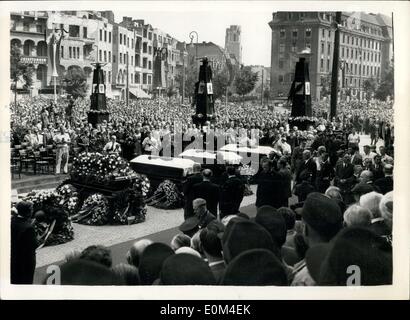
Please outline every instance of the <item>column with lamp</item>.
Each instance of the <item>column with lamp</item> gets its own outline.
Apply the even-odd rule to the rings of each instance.
[[[332,28],[335,32],[334,40],[333,63],[332,67],[331,94],[330,115],[330,119],[336,116],[337,110],[337,97],[338,81],[339,59],[340,37],[340,30],[342,26],[341,23],[341,12],[336,12],[335,22],[332,23]]]
[[[160,111],[160,104],[161,90],[163,86],[162,79],[162,63],[164,55],[164,51],[165,53],[165,59],[168,59],[168,49],[164,47],[160,47],[162,48],[157,48],[154,55],[155,67],[156,71],[155,72],[155,77],[154,79],[156,84],[156,88],[158,91],[158,108]]]
[[[53,38],[53,72],[52,76],[54,80],[53,82],[54,86],[54,102],[57,103],[57,81],[58,77],[57,64],[57,54],[59,54],[60,47],[61,41],[64,36],[64,33],[69,33],[63,28],[55,28],[53,32],[54,33]]]

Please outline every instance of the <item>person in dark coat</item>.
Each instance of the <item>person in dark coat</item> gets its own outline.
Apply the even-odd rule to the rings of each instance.
[[[315,189],[311,183],[311,179],[308,173],[305,171],[301,176],[301,183],[295,185],[293,194],[294,193],[298,198],[298,202],[300,203],[304,202],[309,194],[315,191]]]
[[[194,200],[193,195],[193,186],[198,183],[202,182],[203,178],[200,172],[201,168],[201,164],[194,164],[193,169],[193,174],[187,178],[183,185],[183,191],[185,203],[184,208],[184,218],[185,220],[190,217],[194,216],[192,205],[192,201]]]
[[[265,205],[269,205],[275,208],[280,208],[285,201],[286,197],[285,186],[285,182],[283,176],[278,172],[272,169],[272,165],[270,160],[266,159],[262,163],[262,170],[255,175],[253,179],[257,184],[256,201],[255,205],[258,207]]]
[[[373,180],[376,181],[379,179],[384,177],[383,165],[382,164],[381,157],[380,155],[376,155],[374,158],[374,163],[371,169],[371,170],[373,174]]]
[[[231,214],[235,214],[239,211],[240,205],[242,201],[244,196],[245,186],[241,179],[236,176],[236,170],[232,165],[227,168],[227,179],[222,185],[220,191],[220,219],[226,216]]]
[[[393,177],[393,166],[389,164],[386,164],[383,169],[384,171],[384,177],[375,180],[374,184],[380,191],[383,195],[391,191],[393,191],[393,184],[394,186]]]
[[[217,216],[218,212],[217,210],[219,201],[219,186],[215,184],[210,181],[212,177],[212,171],[209,169],[204,169],[202,173],[203,181],[192,186],[192,193],[193,199],[201,198],[206,200],[207,206],[210,212],[215,216]]]
[[[31,221],[33,210],[33,206],[31,202],[22,201],[17,204],[17,215],[12,217],[11,222],[11,284],[32,284],[33,280],[36,263],[36,249],[38,245],[36,237],[36,233]]]
[[[298,184],[302,182],[301,175],[305,172],[310,176],[311,180],[312,181],[316,181],[317,168],[316,164],[313,159],[309,150],[304,150],[303,153],[303,160],[300,165],[296,173],[295,182]]]
[[[320,160],[319,158],[320,164],[320,169],[317,174],[316,181],[316,189],[321,193],[325,193],[326,189],[330,186],[330,182],[331,182],[335,175],[334,169],[332,165],[330,164],[329,155],[326,153],[322,153]]]
[[[347,153],[343,156],[343,160],[336,165],[335,174],[335,180],[334,182],[335,186],[339,187],[342,193],[342,194],[347,192],[351,190],[350,189],[352,185],[353,176],[354,172],[354,167],[351,163],[351,159],[350,155]]]
[[[283,157],[278,161],[279,173],[283,176],[284,182],[284,191],[285,191],[283,207],[288,207],[289,202],[289,198],[292,197],[292,189],[291,185],[292,179],[292,175],[285,157]]]

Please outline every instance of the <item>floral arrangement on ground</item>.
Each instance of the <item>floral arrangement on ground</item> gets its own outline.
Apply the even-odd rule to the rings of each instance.
[[[169,180],[164,180],[158,187],[155,191],[153,195],[146,202],[157,208],[164,209],[174,209],[182,207],[183,203],[183,198],[181,193],[175,183]]]

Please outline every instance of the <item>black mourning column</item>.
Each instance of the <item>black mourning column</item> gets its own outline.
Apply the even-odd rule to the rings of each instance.
[[[288,99],[292,101],[291,117],[301,117],[306,116],[311,117],[312,115],[311,99],[310,84],[308,64],[305,60],[305,58],[300,58],[296,64],[294,80],[291,87],[288,97]]]
[[[105,120],[109,121],[109,113],[106,106],[106,88],[105,84],[103,71],[100,63],[96,63],[95,68],[93,72],[93,79],[91,99],[91,103],[90,110],[88,113],[88,122],[92,124],[94,127],[99,123],[103,122]]]
[[[196,107],[196,112],[193,118],[193,122],[202,126],[208,121],[212,122],[215,120],[214,103],[213,95],[212,78],[212,70],[208,63],[208,59],[206,57],[202,59],[202,64],[199,71],[199,81],[195,85],[195,96],[194,103]]]

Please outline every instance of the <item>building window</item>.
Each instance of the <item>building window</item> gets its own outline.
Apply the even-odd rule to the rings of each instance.
[[[127,37],[127,47],[129,47],[129,37]]]
[[[322,29],[322,38],[325,38],[325,29]]]
[[[282,61],[284,60],[279,60],[279,69],[283,69],[284,62]]]
[[[36,32],[39,33],[43,33],[43,30],[42,25],[36,25]]]
[[[134,48],[134,39],[131,39],[131,48]]]
[[[321,54],[324,54],[324,42],[322,42],[321,45]]]
[[[26,32],[30,31],[30,27],[29,23],[24,22],[23,25],[23,31],[27,31]]]
[[[143,37],[146,38],[147,38],[147,29],[144,29],[143,32]]]
[[[298,37],[298,30],[296,29],[295,28],[292,32],[292,38],[297,39]]]
[[[140,77],[138,72],[136,72],[134,76],[135,79],[134,80],[135,83],[138,84],[140,83]]]
[[[131,56],[131,65],[134,65],[134,58],[135,57]]]
[[[320,60],[320,69],[323,70],[324,66],[324,60],[322,57]]]
[[[104,42],[107,42],[107,32],[108,31],[104,30]]]
[[[80,58],[80,49],[81,48],[77,47],[77,58]]]
[[[330,60],[328,57],[327,62],[327,70],[330,71]]]
[[[147,53],[147,44],[145,41],[143,44],[143,53]]]
[[[148,63],[147,58],[143,58],[143,68],[146,69],[147,67],[147,61]]]
[[[103,35],[101,28],[99,31],[99,40],[102,41],[103,41],[102,33]]]
[[[285,44],[280,44],[279,47],[279,51],[280,53],[284,53],[285,51]]]
[[[151,56],[152,52],[152,47],[150,46],[148,46],[148,52]]]
[[[111,83],[111,71],[108,71],[108,83]]]
[[[108,54],[108,62],[111,63],[111,51],[109,51]]]
[[[138,67],[140,67],[140,56],[141,55],[137,54],[135,56],[135,65]]]
[[[332,44],[328,43],[327,54],[330,55],[331,53],[331,45]]]
[[[292,52],[296,52],[297,50],[297,49],[296,45],[292,45],[291,50]]]
[[[69,25],[69,36],[72,37],[79,37],[79,26],[73,25]]]
[[[113,63],[116,63],[116,57],[117,56],[113,55]]]
[[[342,47],[341,55],[343,59],[344,58],[345,50],[344,49],[346,48]]]
[[[328,38],[331,38],[331,30],[329,28],[328,33]]]
[[[152,68],[152,63],[150,60],[148,63],[148,69],[151,70]]]
[[[122,34],[121,33],[119,34],[120,46],[122,43]]]
[[[107,62],[107,53],[108,52],[104,51],[104,62]]]
[[[280,38],[283,39],[285,38],[286,34],[285,29],[281,29],[280,32]]]
[[[151,77],[152,76],[148,75],[148,84],[151,84]]]
[[[119,58],[120,56],[119,61],[121,65],[122,63],[122,53],[120,53]]]
[[[109,32],[109,43],[111,43],[111,32]]]
[[[307,28],[305,31],[305,36],[306,38],[310,38],[311,36],[311,28]]]
[[[151,40],[152,40],[152,32],[149,32],[148,35],[148,39]]]
[[[61,58],[64,58],[64,46],[61,46],[60,53],[61,51]]]
[[[72,47],[69,47],[69,57],[71,60],[72,56]]]
[[[99,61],[102,61],[102,50],[99,50]]]
[[[288,14],[288,19],[291,20],[292,18],[292,14],[290,11]]]
[[[351,51],[351,57],[350,55],[351,59],[353,59],[353,55],[354,53],[352,48]]]
[[[279,83],[282,84],[284,81],[284,76],[283,75],[279,75],[278,78]]]

